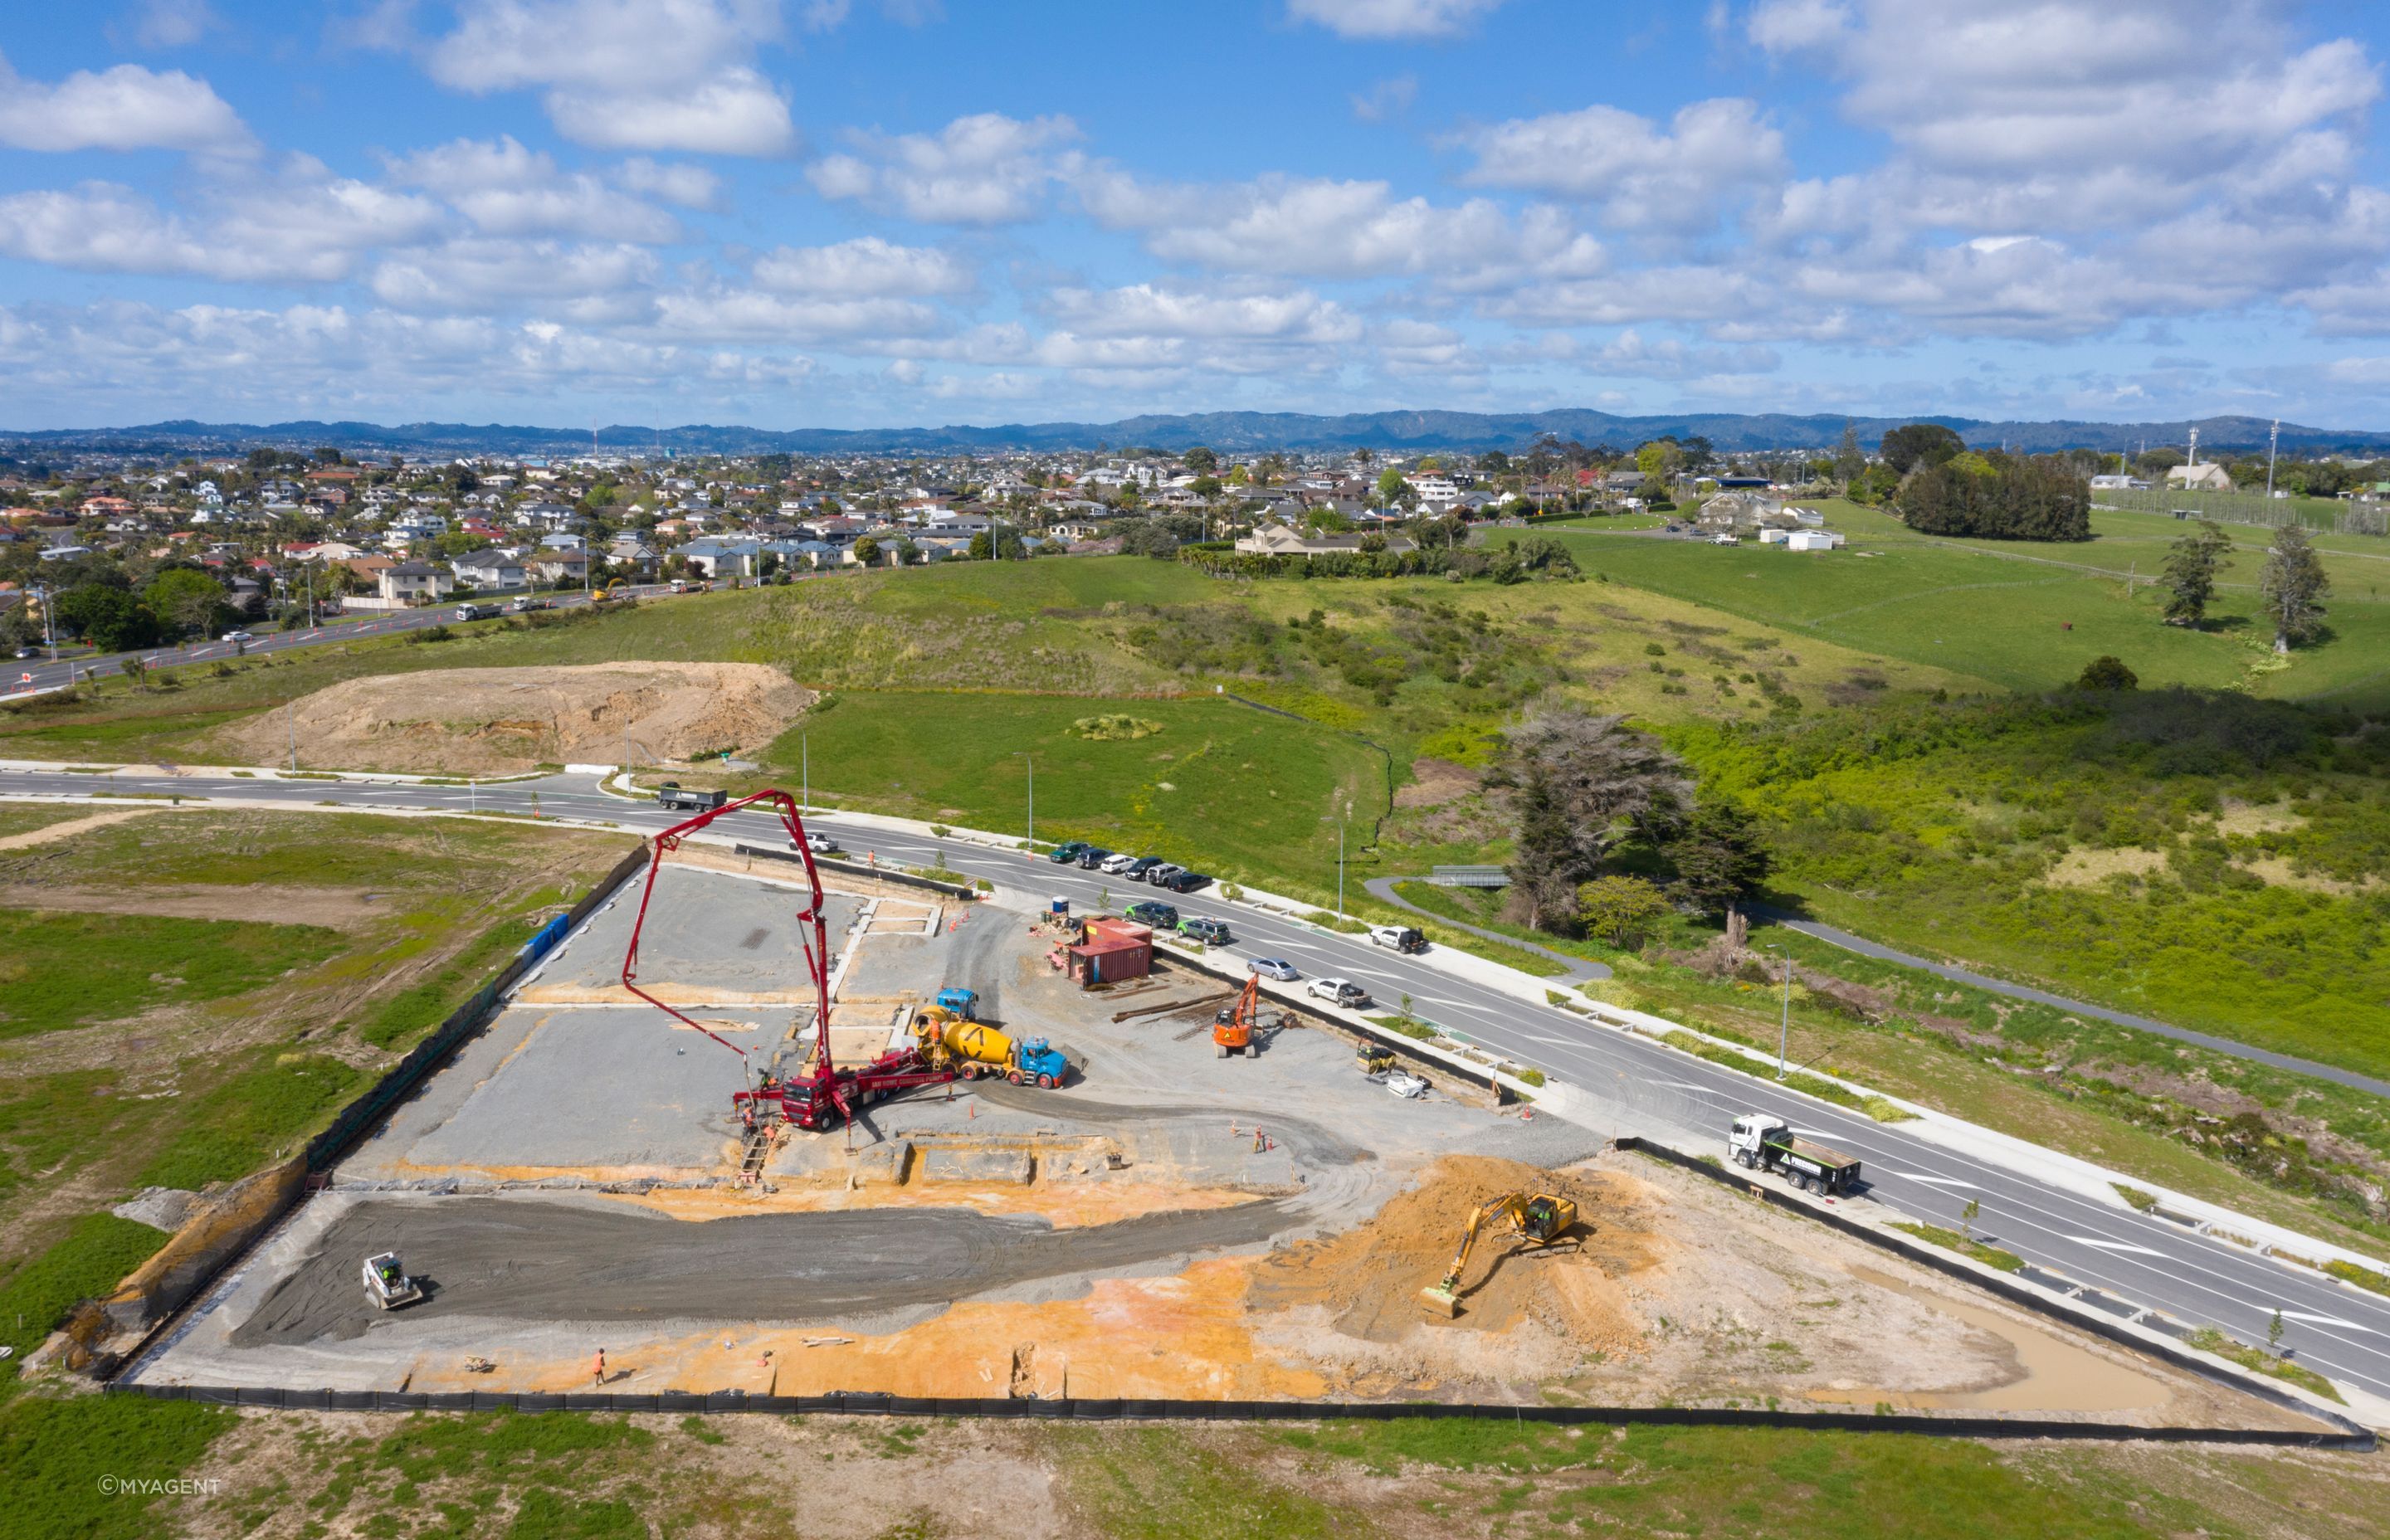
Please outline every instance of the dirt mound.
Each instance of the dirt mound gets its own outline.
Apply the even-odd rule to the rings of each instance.
[[[1618,1281],[1654,1264],[1663,1245],[1643,1223],[1649,1210],[1633,1177],[1612,1172],[1554,1172],[1489,1156],[1450,1156],[1436,1162],[1417,1187],[1393,1198],[1368,1225],[1323,1239],[1294,1245],[1257,1264],[1247,1303],[1256,1312],[1322,1306],[1338,1334],[1387,1344],[1402,1341],[1421,1326],[1494,1334],[1532,1320],[1577,1346],[1612,1350],[1631,1344],[1640,1334]],[[1511,1191],[1549,1192],[1574,1200],[1581,1214],[1574,1243],[1547,1252],[1522,1251],[1497,1226],[1489,1226],[1471,1256],[1459,1289],[1464,1312],[1456,1321],[1432,1315],[1420,1300],[1420,1290],[1441,1281],[1471,1211],[1479,1203]]]
[[[211,747],[256,764],[286,764],[293,726],[302,766],[428,773],[508,774],[547,764],[622,762],[627,736],[636,762],[649,764],[725,749],[760,746],[777,736],[814,700],[813,693],[761,664],[623,661],[580,666],[431,670],[349,680],[296,700],[294,722],[278,711],[220,731]]]

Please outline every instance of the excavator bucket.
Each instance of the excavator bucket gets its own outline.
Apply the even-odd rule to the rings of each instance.
[[[1431,1286],[1421,1290],[1420,1297],[1427,1307],[1448,1318],[1457,1318],[1460,1312],[1460,1303],[1456,1292],[1440,1286]]]

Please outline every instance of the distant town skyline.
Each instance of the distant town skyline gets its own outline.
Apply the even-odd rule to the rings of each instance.
[[[835,428],[1113,419],[1140,413],[1608,410],[2157,421],[2226,414],[2379,430],[2390,375],[2390,160],[2374,117],[2390,19],[2378,6],[2247,0],[1777,0],[1653,8],[1543,0],[1241,0],[1197,8],[915,0],[367,0],[318,9],[215,0],[108,0],[0,20],[0,430],[199,420],[680,421]]]

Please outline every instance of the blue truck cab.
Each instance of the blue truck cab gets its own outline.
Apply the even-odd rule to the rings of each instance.
[[[976,1020],[975,1011],[977,997],[975,991],[960,987],[947,987],[940,990],[935,998],[935,1006],[951,1011],[966,1020]]]
[[[1016,1039],[1012,1066],[1008,1077],[1014,1084],[1033,1084],[1043,1088],[1056,1088],[1065,1084],[1071,1067],[1064,1054],[1051,1047],[1047,1038]]]

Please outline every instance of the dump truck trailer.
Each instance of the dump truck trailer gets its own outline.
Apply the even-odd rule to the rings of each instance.
[[[1796,1134],[1784,1120],[1754,1111],[1736,1118],[1728,1139],[1729,1157],[1741,1168],[1777,1172],[1800,1189],[1821,1194],[1848,1194],[1860,1187],[1861,1161]]]

